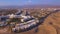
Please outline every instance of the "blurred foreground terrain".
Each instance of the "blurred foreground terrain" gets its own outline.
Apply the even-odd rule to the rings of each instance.
[[[35,30],[36,28],[33,29],[25,32],[18,33],[14,33],[10,32],[8,25],[7,27],[5,27],[1,28],[0,26],[0,34],[60,34],[60,9],[58,8],[45,8],[41,9],[40,8],[36,9],[20,9],[24,11],[26,10],[30,12],[30,14],[38,18],[41,18],[39,17],[44,16],[48,13],[52,11],[59,10],[59,11],[51,14],[46,18],[42,24],[37,27],[38,28],[36,32]],[[4,9],[2,10],[1,8],[0,13],[0,15],[5,15],[17,12],[17,9]]]

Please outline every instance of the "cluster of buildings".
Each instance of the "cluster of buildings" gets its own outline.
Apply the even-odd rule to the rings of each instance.
[[[18,19],[17,18],[21,21],[18,23],[19,22],[14,23],[14,22],[9,23],[12,27],[11,26],[11,31],[16,32],[21,32],[23,29],[23,31],[28,29],[28,30],[33,28],[30,27],[33,27],[37,25],[38,22],[39,24],[39,20],[38,19],[33,17],[32,15],[31,17],[28,11],[22,11],[18,10],[18,12],[14,14],[10,14],[5,16],[0,16],[0,25],[1,27],[5,26],[9,26],[6,24],[9,24],[7,23],[11,21],[11,19]],[[10,20],[9,21],[9,19],[10,19]],[[14,20],[12,20],[12,21],[13,21]],[[17,21],[18,20],[16,20],[16,21]]]
[[[22,32],[30,30],[39,24],[39,22],[44,20],[45,16],[47,16],[51,13],[58,11],[60,11],[58,8],[58,10],[56,9],[51,8],[45,9],[42,8],[42,9],[37,10],[37,13],[36,11],[34,15],[37,16],[39,16],[40,20],[37,18],[33,16],[32,17],[28,11],[21,11],[18,9],[17,13],[13,14],[9,14],[5,16],[4,15],[0,16],[0,27],[6,26],[10,25],[11,27],[11,31],[14,32]],[[34,13],[33,11],[32,13]],[[40,11],[39,12],[39,10],[40,10]],[[41,17],[41,18],[40,19],[40,17]],[[41,21],[41,19],[42,19],[42,20]]]

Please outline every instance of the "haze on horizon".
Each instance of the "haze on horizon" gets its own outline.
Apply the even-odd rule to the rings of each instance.
[[[35,4],[42,5],[40,4],[45,5],[58,5],[59,7],[60,3],[60,0],[0,0],[0,6],[18,6],[29,5],[37,5]]]

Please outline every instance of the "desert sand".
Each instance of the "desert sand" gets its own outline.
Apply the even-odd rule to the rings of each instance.
[[[9,31],[7,30],[10,28],[4,27],[6,28],[1,30],[0,28],[0,34],[60,34],[60,10],[59,12],[53,13],[48,16],[44,21],[42,24],[35,28],[31,30],[25,32],[17,33],[12,33]],[[37,31],[36,33],[36,28],[38,28]]]
[[[35,28],[31,30],[26,32],[22,32],[21,34],[60,34],[60,10],[59,12],[53,13],[46,18],[43,24],[42,24],[38,26],[38,30],[39,31],[35,32]]]

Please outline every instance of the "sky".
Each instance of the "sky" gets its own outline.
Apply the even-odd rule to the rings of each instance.
[[[60,5],[60,0],[0,0],[0,6],[7,6],[12,5],[12,6],[16,5],[17,6],[28,5],[34,5],[38,4],[42,5],[40,4],[47,5],[45,4],[50,5]]]

